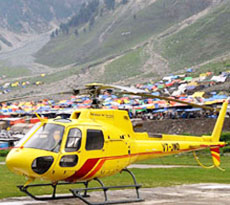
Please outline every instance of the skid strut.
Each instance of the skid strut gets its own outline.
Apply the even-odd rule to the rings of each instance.
[[[97,178],[93,179],[96,181],[101,185],[101,187],[97,187],[87,188],[89,187],[84,188],[74,189],[70,189],[74,196],[78,198],[84,202],[89,205],[93,205],[110,204],[115,204],[126,203],[139,202],[144,201],[141,197],[140,199],[139,188],[142,186],[138,184],[137,185],[136,179],[134,175],[131,171],[127,169],[123,169],[122,172],[124,171],[128,173],[132,177],[134,184],[132,185],[111,186],[105,186],[102,181]],[[107,191],[111,189],[124,189],[126,188],[135,188],[136,190],[136,197],[132,198],[134,199],[115,200],[110,201],[108,198]],[[85,199],[84,196],[84,195],[79,194],[82,192],[87,193],[87,191],[96,191],[99,190],[103,190],[104,194],[104,201],[102,202],[97,202],[95,203]]]

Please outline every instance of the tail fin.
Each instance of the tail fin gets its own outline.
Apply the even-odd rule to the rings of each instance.
[[[225,118],[226,112],[227,112],[228,100],[226,100],[223,104],[221,109],[219,115],[212,133],[211,138],[209,137],[209,141],[211,139],[211,142],[213,142],[213,145],[210,146],[210,150],[213,162],[213,165],[209,166],[206,166],[201,163],[194,150],[194,152],[193,152],[195,159],[199,165],[203,167],[204,168],[211,168],[216,167],[222,171],[224,171],[225,170],[220,167],[220,147],[220,142],[219,142],[223,126]],[[224,143],[222,143],[221,144],[224,146]]]
[[[218,142],[220,138],[224,122],[225,117],[227,110],[228,102],[228,98],[223,104],[219,114],[219,116],[216,123],[213,131],[211,136],[212,142]],[[220,167],[220,148],[218,147],[210,147],[210,149],[213,161],[213,165],[222,171],[224,171],[225,170]]]
[[[217,142],[219,141],[223,126],[226,113],[228,104],[228,100],[226,100],[223,104],[221,109],[216,123],[211,136],[212,142]]]
[[[213,161],[214,166],[223,171],[224,171],[224,169],[220,167],[220,148],[218,147],[211,147],[210,149]]]

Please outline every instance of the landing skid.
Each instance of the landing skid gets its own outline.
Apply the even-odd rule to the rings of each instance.
[[[93,179],[96,181],[100,184],[100,187],[88,187],[89,181],[82,182],[68,183],[63,183],[65,182],[54,184],[35,184],[24,186],[21,185],[17,187],[24,193],[36,200],[43,200],[41,201],[48,200],[56,200],[60,199],[77,198],[89,205],[113,204],[129,203],[145,201],[140,197],[139,190],[140,187],[141,189],[141,185],[137,184],[136,179],[134,175],[131,171],[127,169],[123,169],[122,172],[126,172],[131,176],[133,181],[133,185],[110,186],[105,186],[101,180],[97,178]],[[132,198],[133,199],[115,200],[108,200],[108,198],[107,191],[113,189],[125,189],[127,188],[135,188],[136,192],[136,197]],[[29,192],[28,189],[34,187],[43,187],[46,186],[50,186],[54,189],[51,196],[43,197],[38,197]],[[84,188],[70,189],[70,192],[73,194],[58,196],[56,194],[56,190],[57,186],[64,185],[71,185],[76,184],[82,184],[86,187]],[[89,191],[99,191],[97,190],[102,190],[104,194],[104,201],[100,202],[91,202],[85,198],[89,197],[88,192]]]
[[[112,204],[131,203],[144,201],[141,197],[140,199],[139,188],[142,186],[137,184],[136,179],[133,173],[127,169],[123,169],[122,172],[124,171],[130,174],[133,180],[134,184],[132,185],[114,186],[104,186],[103,182],[100,180],[96,178],[94,180],[98,182],[101,186],[102,187],[97,187],[87,188],[89,187],[78,189],[72,189],[70,190],[76,198],[78,198],[84,202],[89,205],[95,205],[108,204]],[[132,199],[120,200],[108,200],[108,198],[107,191],[111,189],[124,189],[127,188],[135,188],[136,190],[136,197]],[[98,202],[94,203],[89,201],[84,198],[84,195],[79,194],[82,192],[86,193],[89,191],[94,191],[96,190],[103,190],[104,194],[104,201],[102,202]]]
[[[84,184],[86,188],[88,186],[88,182],[78,182],[72,183],[58,182],[60,183],[52,184],[53,183],[45,184],[33,184],[25,186],[22,185],[18,186],[16,187],[18,187],[20,191],[26,194],[32,198],[36,200],[46,201],[47,200],[55,200],[62,199],[75,198],[75,196],[71,194],[67,195],[63,195],[59,196],[56,195],[56,190],[57,186],[66,185],[80,184]],[[43,197],[43,196],[40,197],[36,196],[33,194],[28,190],[29,188],[40,187],[48,187],[48,186],[52,187],[53,191],[51,196],[47,196]]]

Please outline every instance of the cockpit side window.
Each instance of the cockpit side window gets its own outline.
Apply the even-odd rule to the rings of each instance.
[[[86,150],[99,150],[103,148],[104,144],[104,139],[103,132],[100,130],[98,130],[88,129],[87,132],[86,146]]]
[[[24,144],[24,143],[35,131],[36,130],[41,126],[41,122],[39,122],[35,124],[25,135],[21,140],[20,138],[20,141],[18,143],[17,142],[15,146],[18,147],[19,147]]]
[[[66,152],[70,152],[77,151],[80,149],[81,143],[82,134],[80,130],[77,128],[72,128],[71,130],[70,128],[68,135],[66,144],[65,149]]]

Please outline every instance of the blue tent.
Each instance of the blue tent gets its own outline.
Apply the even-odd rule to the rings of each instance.
[[[158,92],[154,92],[150,94],[158,96],[161,94]]]
[[[186,89],[188,90],[192,90],[196,88],[196,86],[187,86]]]
[[[168,110],[167,108],[165,108],[161,109],[153,110],[153,113],[164,112]]]
[[[226,99],[228,97],[225,95],[214,95],[213,98],[216,99]]]
[[[193,72],[193,69],[191,68],[189,68],[185,71],[189,72]]]
[[[227,96],[225,95],[214,95],[210,98],[204,99],[204,101],[212,101],[220,99],[227,99]]]
[[[202,109],[200,108],[191,108],[187,109],[184,109],[185,112],[200,111]]]

